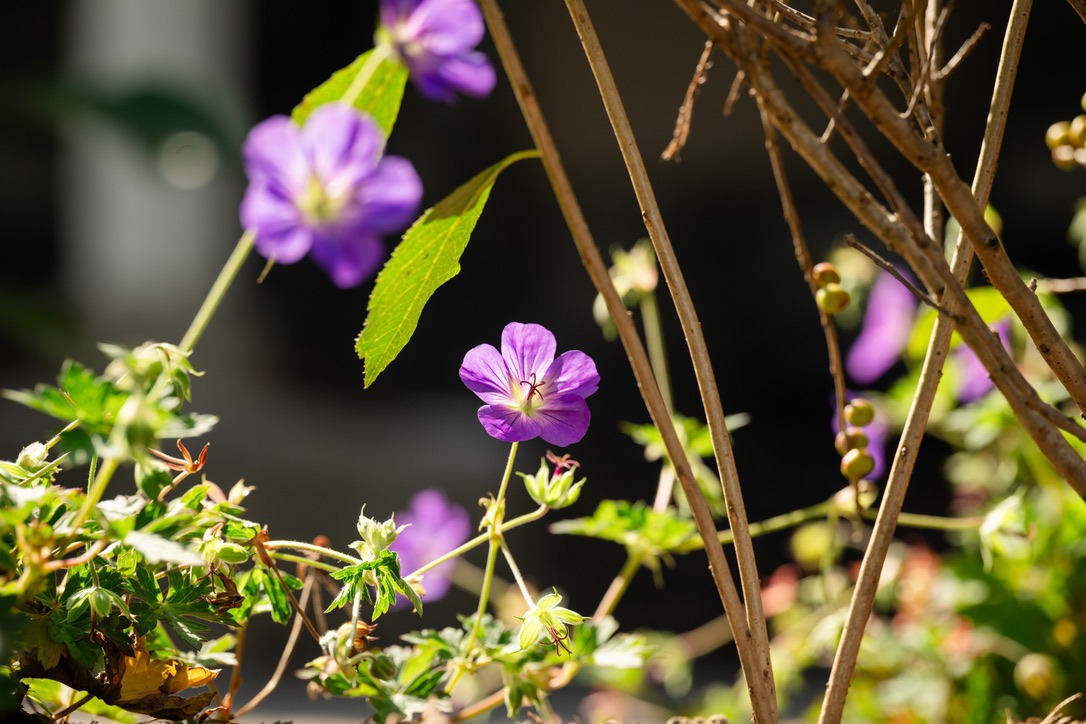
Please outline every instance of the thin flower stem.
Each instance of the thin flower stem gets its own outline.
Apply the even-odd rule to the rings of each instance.
[[[498,493],[491,505],[489,512],[491,518],[488,528],[489,546],[482,587],[475,619],[466,644],[462,651],[465,656],[470,656],[481,629],[483,616],[487,608],[501,534],[502,513],[505,495],[512,472],[519,443],[513,441]],[[445,688],[450,693],[466,669],[462,663]]]
[[[949,318],[939,315],[936,321],[921,370],[916,391],[897,450],[869,544],[863,559],[838,648],[834,659],[819,721],[824,724],[841,721],[850,682],[856,667],[862,637],[873,607],[876,589],[896,526],[901,517],[901,510],[948,351],[953,325]],[[975,203],[982,207],[986,206],[992,186],[1022,45],[1032,0],[1015,0],[1012,7],[996,77],[987,125],[972,185]],[[973,256],[969,240],[959,232],[951,265],[956,279],[965,281]]]
[[[540,152],[544,168],[588,276],[604,300],[625,350],[647,410],[661,437],[691,506],[694,521],[703,540],[715,540],[716,531],[712,516],[701,493],[656,382],[650,362],[633,323],[619,294],[609,276],[607,267],[591,234],[517,51],[496,0],[479,0],[493,40],[530,132]],[[706,548],[711,574],[736,637],[740,657],[754,667],[756,656],[749,647],[749,624],[743,614],[743,604],[737,593],[728,562],[719,546]]]
[[[285,540],[277,540],[264,543],[264,547],[270,551],[283,548],[313,553],[338,560],[349,565],[360,565],[364,562],[360,559],[338,551],[311,543],[301,541]]]
[[[233,251],[227,260],[179,345],[180,352],[184,355],[189,355],[204,332],[251,251],[255,238],[255,231],[248,230],[243,233]]]
[[[106,488],[119,465],[119,460],[111,457],[102,462],[95,475],[94,470],[94,465],[91,466],[91,474],[92,478],[88,486],[88,491],[80,508],[75,517],[69,524],[72,535],[75,535],[101,500]]]
[[[639,294],[638,298],[642,319],[647,350],[663,400],[669,410],[674,410],[670,386],[666,350],[663,337],[663,330],[658,307],[654,292],[650,291]]]
[[[753,657],[743,661],[756,718],[766,723],[777,718],[775,689],[768,638],[762,606],[758,570],[747,526],[748,522],[723,408],[701,326],[661,216],[650,181],[616,86],[583,0],[565,0],[597,82],[602,99],[629,173],[642,213],[643,218],[673,300],[687,342],[707,420],[727,507],[730,525],[736,535],[735,548]],[[697,485],[684,489],[688,499],[694,496],[703,497]]]
[[[234,718],[239,719],[258,705],[270,694],[276,689],[281,678],[286,669],[299,637],[303,624],[303,618],[300,614],[296,614],[285,647],[274,672],[265,686],[244,705],[233,712]],[[301,593],[299,597],[299,605],[303,610],[307,606],[316,581],[316,576],[311,574],[307,576]]]
[[[627,559],[619,573],[615,577],[599,603],[592,617],[594,622],[598,622],[607,616],[613,613],[619,601],[628,589],[633,577],[642,564],[643,555],[638,552],[629,551]]]
[[[460,556],[486,542],[490,539],[491,533],[487,531],[482,533],[453,550],[428,563],[407,575],[403,578],[410,578],[422,574],[447,561]],[[527,523],[540,519],[549,511],[549,507],[544,505],[536,510],[518,517],[510,521],[502,522],[499,529],[502,534]]]
[[[535,602],[524,580],[520,570],[504,538],[500,538],[499,541],[500,548],[512,572],[517,585],[523,597],[529,608],[534,606]]]
[[[353,105],[380,64],[393,56],[393,49],[388,44],[380,43],[374,47],[366,61],[360,69],[341,98],[341,102],[348,105]]]
[[[340,570],[340,567],[311,558],[287,553],[269,551],[269,555],[274,559],[289,562],[293,562],[321,570],[330,573],[334,573]]]

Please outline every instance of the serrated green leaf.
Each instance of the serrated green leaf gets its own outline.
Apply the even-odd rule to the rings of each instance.
[[[377,66],[352,105],[372,117],[387,138],[390,134],[398,114],[408,75],[407,69],[394,59],[385,59]],[[329,79],[308,93],[292,111],[291,118],[300,126],[316,108],[326,103],[340,101],[375,50],[371,50],[359,56],[348,66],[335,72]]]
[[[204,560],[200,554],[177,542],[153,534],[140,531],[133,531],[124,537],[124,543],[141,553],[148,562],[155,564],[163,562],[180,565],[195,566],[200,566],[204,564]]]
[[[460,273],[459,262],[498,175],[510,165],[520,160],[538,157],[538,151],[531,150],[513,154],[480,173],[423,214],[408,230],[379,275],[369,301],[366,322],[356,344],[356,352],[364,361],[364,386],[368,388],[382,371],[393,361],[413,335],[424,307],[437,288]]]

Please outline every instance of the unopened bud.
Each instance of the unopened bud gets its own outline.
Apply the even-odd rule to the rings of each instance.
[[[814,266],[812,271],[814,280],[819,288],[823,288],[829,284],[839,284],[841,280],[841,276],[835,266],[828,262],[820,262]]]
[[[1066,145],[1070,143],[1070,123],[1067,121],[1060,121],[1049,126],[1045,135],[1045,143],[1051,151],[1061,145]]]
[[[858,480],[870,474],[874,468],[874,459],[864,448],[849,450],[842,458],[840,468],[842,474],[849,480]]]
[[[826,314],[832,316],[844,310],[850,303],[851,299],[849,293],[837,283],[829,283],[817,289],[816,296],[816,302],[820,310]]]
[[[862,398],[853,398],[845,407],[844,414],[847,422],[851,425],[862,427],[868,425],[874,420],[875,414],[874,406],[867,400]]]
[[[842,457],[850,450],[860,448],[866,448],[869,443],[868,436],[861,428],[850,427],[838,433],[835,439],[835,448]]]

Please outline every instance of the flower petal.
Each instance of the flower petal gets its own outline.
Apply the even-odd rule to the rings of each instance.
[[[417,83],[420,93],[429,99],[447,102],[454,100],[457,92],[473,97],[480,98],[487,96],[496,85],[496,72],[485,55],[477,52],[472,52],[462,56],[447,58],[440,62],[433,71],[422,75]]]
[[[550,444],[561,447],[568,446],[581,440],[587,431],[590,421],[590,412],[587,404],[583,398],[576,395],[568,394],[546,396],[543,405],[533,412],[533,416],[538,422],[540,437]]]
[[[319,233],[315,236],[311,253],[314,259],[329,275],[338,287],[347,288],[359,285],[374,274],[385,254],[385,246],[379,237],[367,235],[353,235],[345,238],[342,234],[329,235]]]
[[[570,350],[557,357],[551,364],[544,377],[546,384],[546,391],[551,394],[570,394],[585,398],[598,390],[599,377],[595,363],[589,356],[578,350]]]
[[[254,245],[258,252],[267,258],[274,257],[277,263],[290,264],[298,261],[310,250],[312,243],[312,232],[303,222],[301,215],[292,200],[283,197],[258,177],[251,182],[243,199],[240,210],[241,223],[245,229],[254,231],[256,235]]]
[[[504,328],[502,336],[502,354],[514,383],[530,381],[534,373],[536,381],[542,381],[553,360],[556,347],[555,337],[550,331],[538,324],[514,323],[509,324]],[[543,390],[545,395],[550,390]]]
[[[242,150],[243,160],[246,172],[251,181],[261,179],[281,194],[292,198],[303,191],[308,183],[309,163],[305,153],[300,129],[287,116],[278,115],[267,119],[252,128],[247,137]]]
[[[478,418],[484,429],[491,436],[504,442],[521,442],[540,436],[541,430],[541,424],[539,420],[527,417],[520,410],[502,405],[485,405],[478,410]]]
[[[460,378],[466,386],[488,404],[496,405],[510,401],[510,375],[504,359],[493,345],[482,344],[466,352],[459,374]]]
[[[915,316],[916,304],[914,297],[905,286],[891,275],[883,272],[872,286],[860,334],[849,349],[846,360],[846,368],[851,378],[862,384],[867,384],[881,377],[899,358],[908,341]]]
[[[383,233],[401,230],[416,218],[422,196],[422,183],[413,165],[407,159],[391,156],[383,159],[372,174],[359,187],[351,205],[343,211],[346,222],[356,218],[359,224],[374,232]]]
[[[327,195],[336,198],[350,192],[372,173],[377,167],[385,139],[372,119],[362,115],[352,107],[338,103],[328,103],[317,108],[307,119],[302,133],[311,166]]]
[[[971,348],[963,344],[955,350],[953,357],[957,366],[958,378],[957,399],[962,404],[967,404],[978,399],[994,389],[994,385],[986,369]],[[1007,319],[992,325],[992,330],[996,333],[1005,349],[1010,351],[1010,320]]]
[[[518,640],[520,649],[526,649],[532,646],[539,641],[543,633],[543,624],[536,616],[529,616],[524,621],[521,627]]]
[[[442,56],[458,55],[475,47],[482,39],[485,32],[485,25],[479,8],[473,0],[422,0],[411,13],[409,21],[405,29],[424,52]]]

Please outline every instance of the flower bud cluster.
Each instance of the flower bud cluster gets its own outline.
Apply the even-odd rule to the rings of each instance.
[[[399,534],[408,526],[404,525],[397,526],[393,516],[384,521],[378,521],[364,515],[364,505],[356,526],[361,539],[349,545],[355,549],[364,560],[374,560],[394,542]]]
[[[838,433],[835,440],[835,446],[838,452],[842,456],[840,468],[842,475],[852,483],[859,481],[872,472],[875,466],[875,460],[867,448],[869,439],[863,428],[874,421],[875,413],[874,407],[868,400],[861,398],[853,398],[846,406],[844,412],[847,427]]]
[[[541,465],[537,473],[532,475],[517,472],[524,480],[527,491],[535,502],[553,509],[568,507],[576,502],[586,481],[583,477],[575,482],[575,471],[579,464],[569,459],[567,455],[560,458],[549,455],[550,459],[556,464],[552,475],[547,458],[541,459]]]
[[[831,316],[839,313],[848,307],[851,301],[850,294],[840,285],[841,279],[840,274],[834,265],[828,262],[822,262],[815,265],[812,271],[812,277],[818,288],[816,292],[816,304],[824,314]]]
[[[1046,144],[1051,151],[1053,164],[1063,170],[1073,170],[1077,168],[1086,168],[1086,114],[1080,115],[1069,121],[1060,121],[1051,125],[1047,130],[1045,136]],[[1086,110],[1086,93],[1081,100],[1084,112]]]

